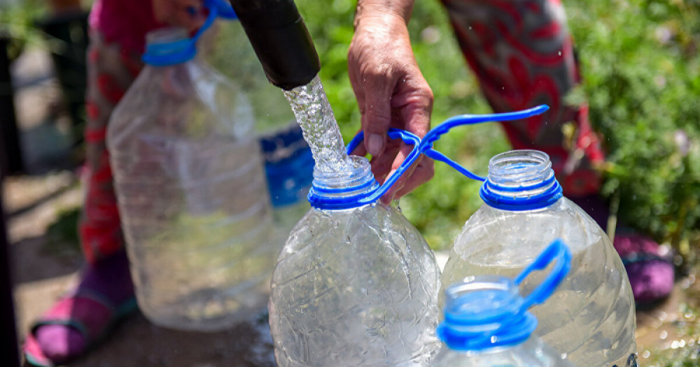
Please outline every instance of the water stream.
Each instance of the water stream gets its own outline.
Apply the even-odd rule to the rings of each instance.
[[[331,107],[328,101],[319,77],[317,75],[309,84],[295,88],[289,91],[284,91],[285,96],[289,102],[299,124],[303,131],[303,135],[310,147],[315,161],[315,170],[328,173],[344,171],[353,164],[346,154],[343,140]]]

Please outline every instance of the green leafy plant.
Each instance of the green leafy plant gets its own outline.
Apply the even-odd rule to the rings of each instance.
[[[604,137],[604,144],[609,152],[604,193],[619,202],[619,216],[623,223],[655,236],[657,240],[670,243],[687,253],[691,233],[695,232],[700,218],[700,154],[698,120],[700,113],[700,58],[696,49],[700,38],[700,3],[693,1],[637,0],[585,0],[566,3],[570,26],[575,37],[582,64],[584,82],[580,90],[569,97],[573,101],[584,97],[590,105],[590,117],[594,126]]]

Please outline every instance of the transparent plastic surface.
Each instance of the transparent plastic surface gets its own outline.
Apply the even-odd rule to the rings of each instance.
[[[434,367],[576,367],[574,365],[562,358],[560,354],[546,345],[538,337],[530,337],[527,341],[517,346],[497,348],[477,352],[469,351],[458,351],[452,350],[443,345],[440,351],[433,359],[431,365]]]
[[[434,331],[437,324],[437,296],[439,271],[433,254],[420,234],[394,207],[374,203],[354,209],[325,211],[310,209],[292,231],[278,260],[273,276],[270,304],[270,323],[278,366],[298,366],[335,367],[352,366],[426,366],[430,355],[438,346]],[[347,182],[361,182],[361,176],[371,175],[366,159],[353,157],[357,175],[347,175]],[[328,186],[342,185],[341,180],[331,180],[328,176]]]
[[[280,246],[268,240],[271,230],[271,212],[259,146],[252,133],[253,115],[246,96],[224,78],[197,60],[173,66],[144,68],[115,111],[109,126],[108,143],[123,227],[139,304],[145,316],[155,324],[176,329],[213,330],[226,328],[263,308],[267,300],[269,280]]]
[[[565,197],[548,207],[529,211],[506,211],[484,205],[469,219],[455,242],[441,278],[441,284],[452,284],[470,276],[489,275],[516,276],[553,240],[560,238],[569,246],[573,255],[570,273],[546,303],[529,309],[540,322],[535,334],[577,366],[636,366],[635,317],[634,301],[624,267],[606,234],[584,211]],[[517,187],[519,180],[533,182],[546,178],[551,172],[551,168],[528,163],[528,157],[499,163],[497,155],[490,164],[489,179],[504,186]],[[529,276],[521,286],[521,293],[527,295],[545,276],[547,271]],[[508,164],[518,164],[517,172],[500,170]],[[441,291],[439,304],[443,304],[444,298]],[[513,195],[529,195],[521,192]]]
[[[249,97],[255,113],[255,129],[257,133],[264,135],[274,134],[285,129],[291,124],[296,125],[295,117],[288,103],[280,89],[269,82],[263,70],[252,46],[239,21],[217,22],[218,30],[216,37],[216,45],[207,56],[210,64],[242,88]],[[235,60],[235,67],[232,67],[232,60]]]

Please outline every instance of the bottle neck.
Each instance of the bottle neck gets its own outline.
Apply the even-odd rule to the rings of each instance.
[[[350,209],[368,204],[359,204],[359,199],[368,197],[378,189],[379,185],[375,179],[371,171],[371,167],[368,160],[364,157],[350,156],[350,161],[352,164],[342,171],[336,172],[328,172],[314,169],[314,178],[312,187],[309,193],[309,200],[312,206],[318,209]]]
[[[445,290],[446,298],[444,313],[444,320],[438,328],[438,335],[448,348],[457,351],[468,351],[479,352],[507,348],[522,344],[528,339],[538,323],[532,314],[524,310],[524,301],[519,292],[517,287],[511,279],[497,276],[480,276],[463,283],[452,285]]]
[[[482,199],[490,206],[500,209],[518,211],[538,209],[551,205],[562,197],[562,189],[555,177],[551,162],[548,155],[542,152],[533,150],[516,150],[494,156],[489,163],[489,174],[481,190]]]
[[[182,28],[164,28],[149,32],[146,36],[146,51],[143,57],[143,61],[147,64],[153,66],[169,66],[184,63],[193,59],[196,55],[196,49],[192,41],[188,38],[188,34],[186,30]]]

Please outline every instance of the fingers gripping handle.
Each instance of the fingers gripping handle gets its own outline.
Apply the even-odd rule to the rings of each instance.
[[[394,128],[389,128],[388,135],[390,139],[400,139],[407,143],[415,146],[412,151],[396,171],[384,183],[374,194],[363,200],[369,203],[373,202],[385,194],[423,153],[432,159],[446,163],[464,175],[474,180],[485,181],[485,178],[478,176],[433,148],[433,143],[454,127],[491,122],[501,122],[525,119],[545,112],[550,108],[546,105],[541,105],[530,109],[507,113],[476,115],[461,115],[450,118],[427,133],[422,140],[417,136],[407,131]],[[360,144],[364,139],[364,132],[359,132],[346,147],[347,154],[351,154]]]
[[[361,203],[366,204],[374,202],[385,194],[419,157],[421,153],[420,148],[421,139],[417,136],[407,131],[393,128],[390,128],[387,135],[391,139],[400,139],[406,143],[414,146],[411,152],[402,163],[398,169],[382,184],[376,192],[366,198],[360,200]],[[364,132],[359,132],[346,147],[347,154],[350,154],[361,144],[364,139]]]

